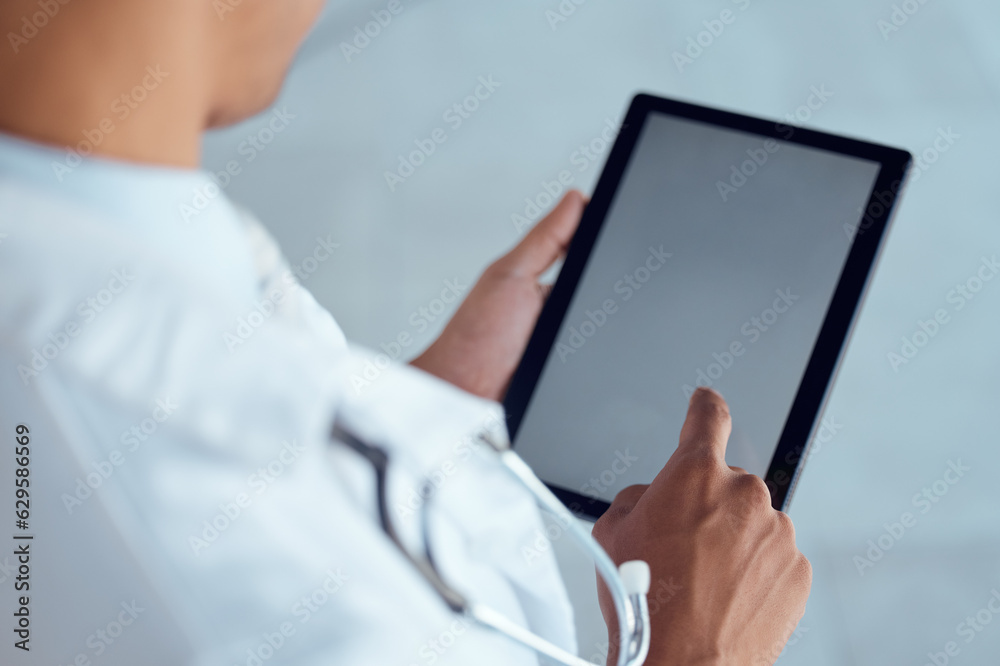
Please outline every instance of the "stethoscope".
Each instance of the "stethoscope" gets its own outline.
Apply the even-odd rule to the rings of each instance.
[[[474,447],[481,454],[488,452],[533,495],[539,506],[551,514],[560,524],[591,556],[613,599],[619,624],[619,646],[617,666],[639,666],[644,662],[648,652],[650,640],[648,603],[646,598],[650,585],[650,570],[647,563],[640,560],[628,561],[617,567],[591,534],[582,527],[572,514],[538,478],[506,442],[500,442],[484,433],[480,438],[485,447]],[[594,666],[590,662],[570,653],[516,623],[497,611],[468,599],[443,580],[435,564],[430,545],[427,510],[422,512],[422,527],[424,538],[424,554],[416,557],[405,547],[390,518],[387,497],[387,472],[389,457],[385,449],[364,442],[338,424],[333,427],[332,438],[346,445],[371,463],[376,473],[379,519],[383,530],[404,556],[416,568],[446,605],[454,612],[484,627],[500,633],[540,654],[568,666]],[[434,488],[428,481],[423,493],[428,503]]]

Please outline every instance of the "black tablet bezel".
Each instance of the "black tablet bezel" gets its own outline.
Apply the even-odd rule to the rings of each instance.
[[[734,113],[640,93],[634,97],[576,233],[568,249],[565,261],[544,307],[504,399],[508,428],[513,442],[549,354],[647,118],[655,112],[750,133],[769,138],[878,162],[880,169],[833,296],[765,478],[775,508],[786,511],[798,480],[814,427],[832,383],[902,189],[912,157],[907,151]],[[609,503],[567,489],[547,484],[572,511],[582,517],[596,519],[608,509]]]

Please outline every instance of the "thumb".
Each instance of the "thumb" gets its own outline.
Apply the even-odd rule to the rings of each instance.
[[[586,201],[585,197],[577,190],[570,190],[553,210],[530,231],[521,242],[502,259],[508,270],[519,275],[528,275],[535,278],[541,275],[558,259],[564,254],[578,226]]]
[[[710,389],[702,387],[696,390],[691,397],[687,417],[681,431],[678,453],[696,456],[707,455],[724,465],[728,439],[731,432],[731,419],[728,407],[722,396]]]

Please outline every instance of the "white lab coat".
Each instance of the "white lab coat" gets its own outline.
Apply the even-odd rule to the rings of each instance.
[[[5,520],[0,539],[11,544],[9,533],[32,534],[29,591],[18,593],[12,546],[0,549],[1,662],[43,664],[364,664],[395,665],[537,663],[531,653],[454,617],[390,543],[376,522],[372,468],[344,446],[331,446],[329,434],[334,418],[392,453],[393,512],[406,539],[418,544],[419,481],[426,476],[439,480],[432,540],[447,578],[464,591],[572,650],[575,641],[567,598],[549,549],[537,549],[539,522],[532,500],[501,472],[483,465],[468,444],[475,431],[500,424],[500,409],[408,367],[386,366],[384,358],[349,346],[336,323],[293,278],[267,232],[213,189],[206,173],[90,159],[59,178],[52,163],[65,160],[65,152],[0,136],[0,484]],[[30,427],[31,518],[27,531],[13,527],[14,437],[18,423]],[[11,620],[20,594],[30,595],[30,653],[13,647]]]

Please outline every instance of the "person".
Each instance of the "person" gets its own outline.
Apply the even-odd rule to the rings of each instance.
[[[299,45],[322,9],[322,0],[172,0],[166,3],[125,0],[7,0],[0,7],[0,26],[8,42],[0,61],[0,427],[6,450],[0,463],[4,496],[26,500],[17,561],[3,561],[4,663],[115,664],[537,664],[535,654],[450,612],[377,525],[373,473],[353,451],[330,445],[331,424],[342,423],[389,452],[393,515],[402,538],[421,547],[415,517],[432,511],[418,484],[425,478],[440,480],[431,523],[436,561],[452,584],[566,649],[599,643],[603,637],[575,637],[566,594],[550,551],[528,562],[520,548],[535,541],[541,524],[532,499],[507,477],[477,462],[470,442],[482,429],[502,430],[501,398],[545,299],[538,278],[563,254],[587,201],[572,191],[517,246],[486,269],[437,341],[410,365],[394,365],[347,341],[335,321],[301,286],[263,226],[225,198],[199,166],[202,132],[248,118],[272,104]],[[641,558],[651,566],[653,581],[670,579],[679,592],[653,612],[649,664],[753,664],[774,662],[804,611],[812,574],[787,515],[773,510],[763,480],[724,463],[730,420],[724,399],[704,388],[693,394],[677,451],[650,485],[623,490],[592,531],[616,562]],[[618,626],[605,588],[600,599],[609,627]],[[335,256],[336,244],[320,240],[316,255]],[[205,193],[196,216],[184,215],[197,193]]]

